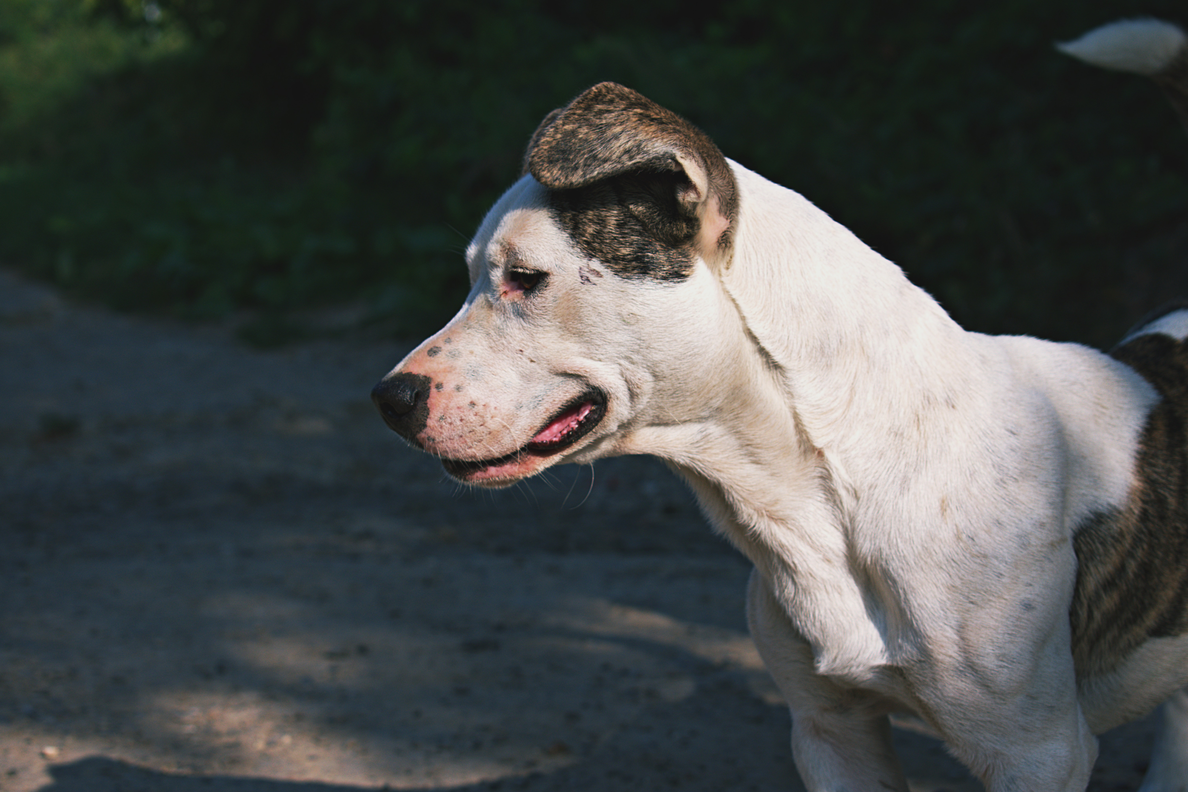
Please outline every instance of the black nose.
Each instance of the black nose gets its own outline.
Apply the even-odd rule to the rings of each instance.
[[[389,428],[411,441],[416,442],[415,437],[424,429],[428,416],[428,402],[432,381],[428,376],[406,373],[388,375],[373,388],[371,396]]]

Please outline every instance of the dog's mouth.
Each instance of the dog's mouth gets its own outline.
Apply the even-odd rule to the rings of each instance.
[[[601,391],[591,389],[570,402],[547,421],[528,443],[516,451],[501,457],[482,460],[466,461],[443,458],[442,463],[448,474],[462,481],[511,480],[521,478],[530,473],[517,473],[520,469],[532,467],[531,460],[553,456],[571,447],[588,434],[600,423],[606,412],[606,397]]]

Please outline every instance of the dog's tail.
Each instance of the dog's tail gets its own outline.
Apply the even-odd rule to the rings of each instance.
[[[1152,19],[1135,19],[1118,21],[1092,30],[1076,40],[1055,45],[1061,52],[1090,64],[1104,68],[1140,74],[1154,80],[1166,93],[1176,111],[1183,126],[1188,130],[1188,35],[1179,27],[1168,22]]]

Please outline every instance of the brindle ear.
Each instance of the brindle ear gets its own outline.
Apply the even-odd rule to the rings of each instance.
[[[562,190],[575,189],[626,174],[675,174],[681,177],[677,191],[678,204],[697,228],[692,243],[706,260],[720,260],[728,255],[737,216],[737,191],[733,175],[725,159],[709,137],[687,121],[626,87],[608,82],[591,87],[566,106],[549,114],[533,135],[525,159],[525,170],[546,188]]]
[[[564,112],[565,108],[558,108],[549,112],[537,127],[530,140],[525,153],[521,175],[530,173],[529,157],[536,148],[542,136],[552,125],[557,118]]]

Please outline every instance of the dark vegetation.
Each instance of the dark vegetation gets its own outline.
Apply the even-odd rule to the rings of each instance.
[[[810,198],[903,268],[968,327],[1109,344],[1140,311],[1188,286],[1188,141],[1156,89],[1138,78],[1095,71],[1056,54],[1051,44],[1136,10],[1123,0],[1011,0],[975,5],[947,0],[913,4],[738,1],[704,8],[675,0],[511,0],[499,3],[416,0],[0,0],[0,260],[84,296],[127,309],[203,318],[245,312],[247,336],[264,343],[294,336],[311,309],[346,303],[367,306],[367,320],[396,333],[421,334],[452,313],[466,288],[460,250],[490,202],[518,175],[522,149],[540,117],[594,82],[611,78],[635,88],[707,129],[727,155]],[[1185,23],[1182,1],[1153,0],[1142,11]]]

